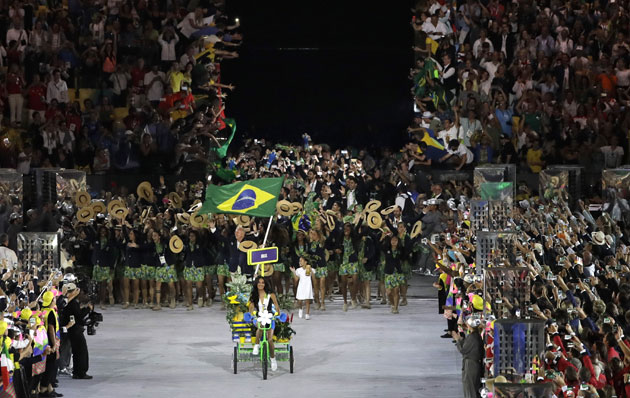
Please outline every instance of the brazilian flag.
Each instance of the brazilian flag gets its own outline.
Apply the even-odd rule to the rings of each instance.
[[[200,212],[202,214],[212,213],[217,214],[237,214],[264,217],[270,217],[274,215],[276,210],[276,204],[283,184],[284,178],[264,178],[240,182],[223,186],[209,185],[206,190],[206,197]]]

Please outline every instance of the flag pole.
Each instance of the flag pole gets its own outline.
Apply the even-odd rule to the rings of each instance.
[[[269,234],[272,222],[275,216],[275,214],[269,218],[269,221],[264,238],[261,248],[264,248],[266,244],[267,239]],[[258,264],[255,271],[254,275],[256,275],[258,272],[260,268],[260,264]],[[263,278],[264,276],[264,268],[263,266],[262,273]]]
[[[275,214],[269,218],[269,221],[264,238],[262,245],[262,248],[264,248],[266,244],[267,239],[269,234],[272,222],[275,216]]]

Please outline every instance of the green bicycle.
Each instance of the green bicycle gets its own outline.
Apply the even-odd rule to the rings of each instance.
[[[281,314],[278,316],[272,317],[270,321],[266,326],[258,325],[262,335],[261,340],[257,342],[259,345],[259,351],[258,356],[261,362],[263,380],[267,380],[268,374],[268,370],[270,366],[270,349],[267,334],[273,325],[272,321],[277,321],[282,322],[286,321],[286,314]],[[238,341],[234,347],[233,362],[233,366],[234,374],[237,374],[238,366],[238,361],[252,361],[256,356],[253,355],[253,348],[254,344],[250,342],[243,343]],[[289,342],[284,343],[274,342],[275,357],[277,361],[288,361],[290,373],[294,373],[294,355],[293,348]],[[244,321],[249,323],[256,320],[250,313],[246,313],[244,317]]]

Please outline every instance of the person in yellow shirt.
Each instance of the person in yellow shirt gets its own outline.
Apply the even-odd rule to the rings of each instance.
[[[536,174],[540,172],[545,165],[545,161],[543,159],[543,151],[538,140],[533,140],[532,147],[528,149],[526,157],[527,164],[531,171]]]
[[[186,79],[184,75],[180,69],[178,62],[173,62],[171,68],[168,72],[168,76],[167,78],[170,85],[173,93],[178,93],[181,89],[181,84]]]

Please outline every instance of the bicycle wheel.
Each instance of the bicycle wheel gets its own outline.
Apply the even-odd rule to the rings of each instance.
[[[293,346],[290,346],[289,351],[290,372],[290,373],[294,373],[294,357]]]
[[[238,355],[238,347],[235,346],[234,348],[233,361],[233,368],[234,374],[237,374]]]
[[[267,380],[268,360],[268,349],[267,344],[263,344],[262,349],[262,368],[263,380]]]

